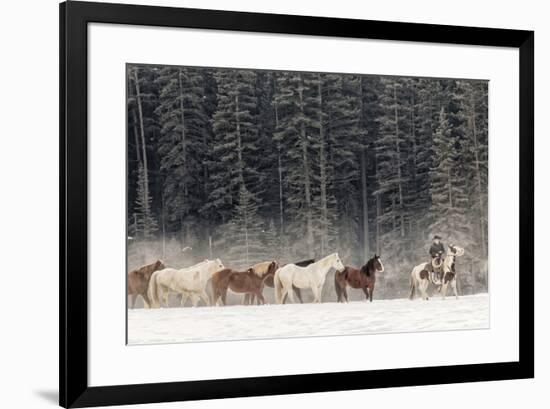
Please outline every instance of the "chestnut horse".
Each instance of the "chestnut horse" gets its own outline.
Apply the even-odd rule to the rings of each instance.
[[[268,265],[267,269],[260,269],[257,271],[252,267],[242,272],[237,271],[227,268],[219,271],[213,274],[211,281],[213,298],[212,302],[218,306],[220,299],[226,306],[226,298],[228,289],[235,293],[244,293],[257,297],[259,303],[265,304],[265,300],[262,293],[265,279],[273,275],[279,267],[277,261],[271,261]]]
[[[156,260],[155,262],[135,269],[129,272],[127,282],[128,290],[127,294],[131,296],[131,308],[134,308],[136,300],[138,295],[141,295],[144,300],[146,308],[150,306],[150,302],[147,292],[151,276],[154,272],[165,268],[164,262],[160,260]]]
[[[338,302],[348,302],[347,286],[357,289],[360,288],[364,291],[367,300],[372,301],[376,278],[376,272],[382,273],[385,270],[379,256],[375,254],[360,270],[352,267],[346,266],[343,272],[336,272],[335,277],[335,288]]]

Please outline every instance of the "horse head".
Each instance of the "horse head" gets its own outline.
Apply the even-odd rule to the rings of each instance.
[[[448,246],[448,248],[447,255],[451,256],[455,256],[458,257],[464,255],[464,249],[460,247],[453,244],[452,244]]]
[[[366,264],[361,268],[361,272],[366,275],[369,276],[373,273],[379,272],[380,273],[384,271],[384,267],[381,260],[380,255],[379,257],[376,253],[372,258],[368,260]]]
[[[338,254],[339,253],[333,253],[333,267],[339,272],[340,272],[344,271],[345,267],[342,262]]]
[[[277,261],[275,261],[275,260],[271,262],[267,270],[265,275],[267,276],[268,275],[273,274],[279,269],[279,265]]]
[[[373,261],[374,261],[373,264],[376,271],[380,273],[384,272],[384,268],[383,264],[379,255],[375,254]]]
[[[221,260],[219,259],[221,258],[217,258],[213,261],[217,264],[217,268],[220,270],[224,269],[225,267]]]
[[[166,266],[163,260],[159,259],[158,258],[154,265],[155,270],[160,270],[166,268]]]

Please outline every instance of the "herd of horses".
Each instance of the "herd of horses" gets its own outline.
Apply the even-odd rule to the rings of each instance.
[[[360,269],[344,265],[336,252],[316,261],[312,259],[281,265],[275,260],[266,261],[254,265],[243,271],[227,268],[220,259],[206,260],[192,266],[180,269],[167,267],[163,261],[159,260],[128,272],[128,293],[131,297],[130,308],[134,307],[138,295],[142,297],[146,308],[156,308],[167,306],[170,294],[180,294],[182,307],[190,297],[193,306],[197,306],[201,299],[206,305],[226,305],[227,292],[244,295],[243,304],[265,304],[264,287],[274,288],[274,299],[277,304],[284,304],[288,298],[294,304],[295,296],[303,303],[301,290],[310,289],[313,294],[313,302],[320,303],[322,290],[328,273],[335,270],[334,281],[337,302],[349,302],[347,288],[362,289],[367,299],[372,303],[377,273],[384,273],[384,267],[379,255],[374,255]],[[464,250],[458,246],[450,245],[440,264],[425,262],[413,268],[410,279],[410,299],[414,298],[416,288],[424,299],[428,300],[427,289],[430,284],[437,286],[444,298],[449,284],[457,298],[455,258],[464,254]],[[211,288],[211,297],[208,293],[207,288]]]

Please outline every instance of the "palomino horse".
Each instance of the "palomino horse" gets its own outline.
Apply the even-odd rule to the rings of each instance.
[[[304,260],[294,263],[297,266],[301,267],[305,267],[315,262],[315,259],[307,259],[309,260]],[[264,285],[271,288],[274,288],[273,275],[269,275],[271,276],[267,276],[264,282]],[[293,287],[294,292],[302,304],[303,302],[301,295],[300,289],[294,286]],[[245,304],[247,304],[247,298],[249,297],[248,293],[245,297]],[[254,300],[254,295],[251,295],[251,304]],[[286,294],[282,303],[284,304],[287,298]],[[251,267],[255,269],[255,266]]]
[[[127,291],[128,295],[131,295],[131,308],[134,308],[136,300],[138,295],[141,295],[144,300],[144,304],[146,308],[150,306],[150,301],[147,292],[150,279],[154,272],[165,268],[165,263],[161,260],[157,260],[150,264],[140,267],[129,272],[128,275],[127,285],[128,287]]]
[[[279,267],[277,261],[270,261],[266,269],[262,269],[256,270],[252,267],[243,272],[239,272],[228,268],[216,272],[212,277],[211,281],[213,296],[213,303],[219,305],[220,299],[226,306],[226,297],[228,288],[235,293],[242,293],[249,294],[258,298],[258,301],[264,304],[265,300],[262,293],[265,279],[270,276],[272,276]]]
[[[153,274],[149,283],[148,294],[151,300],[152,306],[160,307],[163,299],[166,301],[165,294],[173,292],[182,294],[182,305],[190,294],[193,298],[193,306],[197,305],[199,297],[204,301],[206,305],[210,305],[210,301],[208,296],[205,291],[207,283],[215,272],[225,268],[219,258],[214,260],[206,260],[194,266],[178,270],[170,268],[158,271]]]
[[[345,268],[336,252],[316,262],[304,267],[300,267],[294,264],[288,264],[276,271],[274,278],[275,298],[277,303],[281,304],[287,293],[290,299],[294,304],[294,298],[292,288],[296,287],[301,289],[306,288],[311,288],[314,296],[313,302],[321,302],[321,295],[326,276],[331,269],[335,269],[337,271],[341,271]]]
[[[382,273],[385,270],[379,256],[375,254],[360,270],[352,267],[346,266],[344,270],[335,274],[335,287],[338,302],[348,302],[347,286],[349,286],[356,289],[361,288],[364,292],[368,301],[372,302],[374,288],[376,280],[376,272]]]
[[[448,285],[450,284],[453,289],[455,297],[458,298],[457,292],[456,281],[455,258],[464,255],[464,249],[453,244],[448,246],[447,252],[441,264],[441,278],[430,274],[429,262],[422,263],[414,267],[411,273],[410,284],[410,300],[414,299],[416,288],[420,291],[422,299],[427,300],[429,299],[427,291],[430,282],[438,286],[441,286],[442,298],[445,298]]]
[[[178,294],[178,292],[169,288],[165,288],[162,294],[162,299],[158,299],[162,306],[162,303],[167,306],[169,305],[169,295],[173,293],[174,294]],[[205,264],[208,260],[206,259],[192,266],[184,268],[186,269],[191,268],[195,269],[199,268]],[[181,306],[183,306],[185,302],[189,295],[189,293],[181,293]],[[193,294],[192,296],[193,302],[198,302],[197,295]],[[171,270],[177,270],[176,268]]]

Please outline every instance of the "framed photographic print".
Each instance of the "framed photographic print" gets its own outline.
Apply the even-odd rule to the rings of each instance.
[[[60,257],[60,405],[78,407],[525,378],[534,377],[533,243],[534,32],[526,31],[69,1],[60,5],[61,252]],[[158,372],[158,362],[171,362]]]

